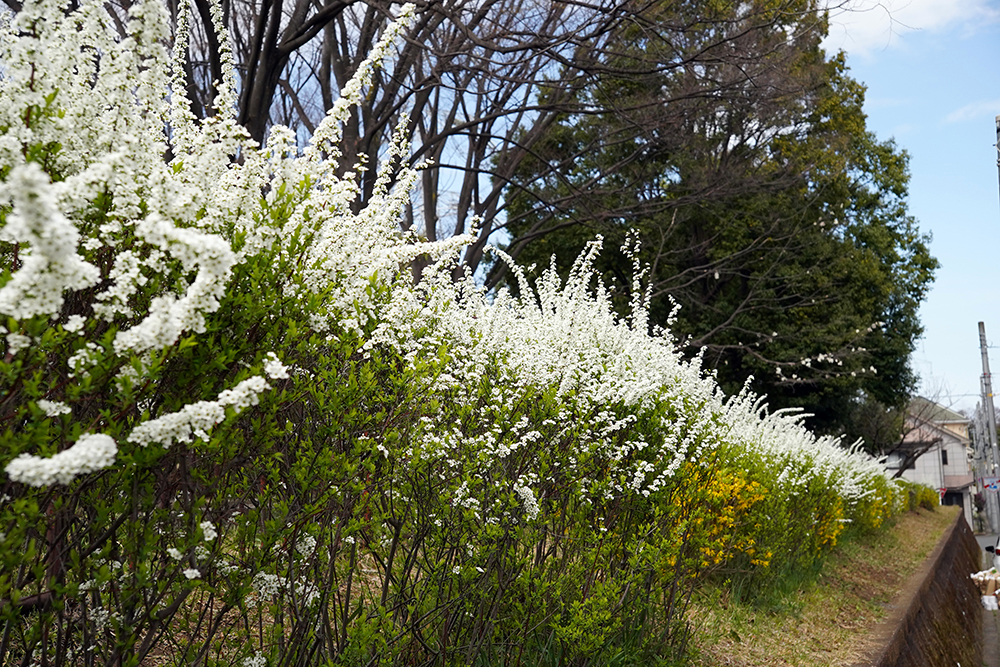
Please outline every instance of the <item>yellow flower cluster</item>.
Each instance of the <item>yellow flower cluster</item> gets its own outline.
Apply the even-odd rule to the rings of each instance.
[[[768,551],[760,549],[757,543],[757,534],[760,527],[754,516],[766,497],[766,490],[759,482],[749,479],[744,472],[734,469],[686,463],[680,475],[684,482],[678,495],[677,534],[674,541],[678,553],[688,561],[688,566],[696,570],[704,570],[724,563],[737,554],[746,554],[758,564],[766,566],[772,554]]]

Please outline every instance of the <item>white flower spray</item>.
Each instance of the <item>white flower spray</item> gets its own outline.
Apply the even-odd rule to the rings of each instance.
[[[53,484],[69,484],[77,477],[106,468],[113,464],[118,451],[117,447],[113,439],[104,434],[85,434],[80,436],[71,447],[48,458],[22,454],[7,464],[5,470],[12,481],[18,482],[37,487],[49,486]]]

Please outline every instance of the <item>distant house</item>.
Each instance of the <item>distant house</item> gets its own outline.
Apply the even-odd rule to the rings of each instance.
[[[957,412],[923,398],[918,397],[912,401],[907,412],[905,434],[900,446],[889,454],[886,464],[890,471],[898,471],[901,466],[905,466],[902,477],[908,480],[928,485],[942,493],[942,505],[958,505],[962,507],[969,525],[973,525],[972,511],[973,507],[974,476],[970,463],[971,441],[969,437],[969,427],[971,420]]]

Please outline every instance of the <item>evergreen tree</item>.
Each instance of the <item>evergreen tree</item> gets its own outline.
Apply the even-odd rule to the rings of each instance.
[[[825,16],[801,2],[781,20],[789,4],[762,2],[750,10],[724,2],[661,6],[662,21],[689,21],[688,42],[656,40],[656,24],[620,30],[618,59],[586,90],[581,108],[617,108],[616,113],[565,114],[547,135],[508,192],[508,251],[523,264],[555,265],[566,272],[585,243],[599,233],[607,240],[599,266],[607,282],[614,285],[623,311],[631,299],[629,235],[635,229],[642,242],[638,257],[648,268],[652,321],[663,326],[679,304],[671,329],[690,355],[701,353],[724,387],[734,392],[750,379],[753,390],[767,394],[771,409],[800,406],[812,413],[811,426],[832,432],[846,429],[860,397],[889,406],[902,406],[917,381],[908,358],[922,330],[917,311],[938,266],[915,220],[907,213],[908,156],[891,141],[880,141],[865,126],[864,87],[849,77],[842,53],[829,58],[818,45],[826,31]],[[714,66],[672,69],[668,63],[723,38],[749,64],[743,69],[735,56]],[[489,277],[492,285],[506,280],[499,263]],[[662,61],[661,73],[649,75],[652,58]]]

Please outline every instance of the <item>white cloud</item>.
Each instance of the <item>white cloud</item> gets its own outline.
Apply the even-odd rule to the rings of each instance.
[[[975,102],[966,105],[948,114],[945,119],[945,123],[951,123],[975,120],[1000,114],[1000,98],[991,100]]]
[[[830,11],[830,32],[823,45],[829,51],[843,49],[852,54],[867,55],[880,50],[901,45],[904,41],[906,34],[917,30],[934,32],[959,27],[967,27],[1000,19],[1000,11],[987,0],[826,0]]]

